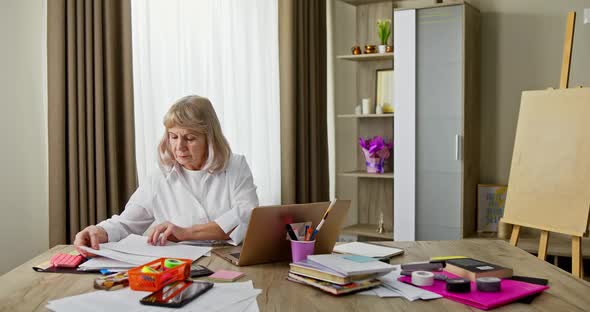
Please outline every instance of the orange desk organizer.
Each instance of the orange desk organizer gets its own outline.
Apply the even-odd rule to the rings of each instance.
[[[132,269],[128,271],[129,285],[132,290],[141,291],[150,291],[152,292],[160,289],[171,282],[183,280],[187,279],[189,277],[191,268],[192,260],[176,258],[184,263],[170,269],[166,269],[164,265],[165,260],[170,258],[161,258]],[[161,272],[154,273],[142,272],[143,266],[148,266],[160,271]]]

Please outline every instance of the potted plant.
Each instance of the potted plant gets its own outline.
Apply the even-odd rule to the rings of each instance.
[[[380,44],[378,47],[378,52],[381,53],[385,53],[386,51],[387,43],[389,38],[391,34],[391,20],[387,19],[383,20],[379,20],[377,21],[379,40],[380,38]]]
[[[386,165],[386,161],[390,156],[390,151],[393,146],[392,142],[386,143],[382,136],[376,136],[371,139],[369,138],[365,139],[362,137],[359,138],[359,142],[366,161],[366,169],[368,173],[383,173],[387,171],[385,167]]]

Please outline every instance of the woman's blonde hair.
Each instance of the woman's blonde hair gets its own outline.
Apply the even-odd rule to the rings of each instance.
[[[158,148],[160,165],[165,168],[170,169],[175,165],[175,159],[173,153],[170,149],[168,130],[174,127],[178,127],[186,129],[197,134],[202,134],[206,136],[208,150],[207,153],[207,159],[202,169],[212,173],[216,173],[224,170],[227,166],[232,152],[228,142],[223,133],[218,118],[210,101],[206,98],[194,95],[189,95],[178,100],[173,104],[164,117],[163,122],[165,127],[165,131]]]

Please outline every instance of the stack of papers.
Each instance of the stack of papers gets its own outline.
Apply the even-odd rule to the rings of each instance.
[[[363,295],[369,295],[378,296],[382,298],[393,297],[403,297],[410,301],[414,301],[418,299],[426,300],[442,298],[442,296],[432,292],[402,282],[398,280],[400,276],[401,269],[399,265],[396,265],[396,270],[388,274],[378,278],[383,283],[381,286],[365,291],[357,293]]]
[[[358,255],[370,257],[375,257],[379,258],[386,257],[390,257],[401,254],[404,252],[402,249],[394,248],[359,242],[349,242],[351,243],[339,244],[334,247],[334,252],[341,253]]]
[[[155,260],[162,257],[169,258],[183,258],[195,260],[210,252],[211,247],[201,247],[185,245],[169,242],[164,246],[154,246],[147,243],[147,237],[133,234],[118,242],[104,243],[99,245],[98,251],[88,247],[81,247],[94,254],[103,257],[97,257],[89,260],[80,266],[80,270],[95,270],[104,268],[109,269],[122,269],[135,267]]]
[[[137,265],[130,263],[116,260],[100,256],[96,257],[90,259],[78,266],[78,271],[96,271],[102,269],[107,269],[111,272],[115,272],[128,270],[137,266]]]
[[[335,254],[325,254],[321,255],[311,255],[307,257],[308,261],[327,267],[346,276],[377,273],[388,273],[395,269],[395,266],[371,258],[360,256],[351,256]]]
[[[184,245],[201,246],[209,247],[228,246],[236,246],[236,244],[234,244],[232,240],[195,240],[191,241],[182,241],[177,244],[181,244]]]
[[[114,291],[97,291],[51,301],[48,302],[47,309],[58,312],[91,311],[127,311],[131,312],[138,311],[144,312],[151,311],[219,311],[230,312],[239,311],[254,312],[259,311],[256,298],[263,290],[253,288],[252,280],[247,282],[224,284],[215,284],[214,287],[202,295],[180,308],[173,309],[161,307],[142,305],[140,299],[150,294],[149,292],[134,291],[128,288]]]

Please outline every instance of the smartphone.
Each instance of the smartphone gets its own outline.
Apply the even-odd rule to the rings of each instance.
[[[213,283],[204,281],[178,281],[165,286],[161,289],[139,300],[141,304],[157,306],[178,308],[183,306],[194,299],[206,292],[213,287]]]
[[[204,276],[208,276],[214,273],[214,272],[203,266],[198,264],[193,263],[191,267],[190,277],[193,278],[201,277]]]

